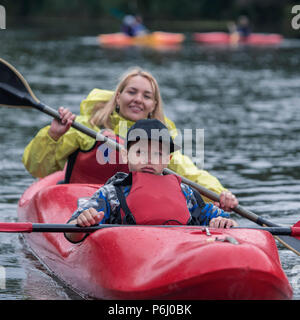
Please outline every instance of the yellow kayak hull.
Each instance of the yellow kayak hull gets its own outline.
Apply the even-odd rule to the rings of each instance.
[[[123,33],[101,34],[98,36],[98,40],[101,45],[114,46],[133,46],[138,45],[145,46],[168,45],[172,46],[173,45],[179,45],[185,40],[185,36],[181,33],[157,32],[153,32],[151,33],[135,37],[130,37]]]

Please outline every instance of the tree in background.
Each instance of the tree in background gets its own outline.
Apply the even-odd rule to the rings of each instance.
[[[8,16],[27,17],[52,17],[97,18],[116,19],[120,20],[125,14],[141,14],[146,21],[167,20],[175,21],[173,20],[236,20],[239,15],[247,15],[255,26],[262,27],[260,26],[269,25],[275,28],[281,25],[283,19],[286,19],[287,7],[297,3],[297,1],[287,0],[199,0],[138,0],[20,0],[16,1],[6,0],[2,0],[1,3],[6,9]]]

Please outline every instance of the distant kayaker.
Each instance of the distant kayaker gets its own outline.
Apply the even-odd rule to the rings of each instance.
[[[136,22],[134,28],[137,36],[141,36],[147,34],[149,31],[145,26],[143,23],[143,19],[142,16],[138,15],[135,16]]]
[[[245,16],[240,16],[236,25],[234,22],[229,22],[227,25],[230,37],[230,43],[233,44],[237,44],[240,42],[247,41],[247,39],[251,33],[250,23],[248,18]]]
[[[244,39],[248,37],[251,33],[250,23],[248,17],[243,15],[239,17],[237,25],[237,31],[239,34],[241,39]]]
[[[130,173],[118,172],[88,200],[75,211],[68,223],[85,227],[102,223],[161,225],[169,224],[176,225],[207,225],[218,228],[229,228],[238,224],[229,218],[229,214],[212,204],[206,204],[197,191],[182,183],[180,178],[175,175],[162,175],[164,169],[168,166],[173,152],[180,149],[174,142],[166,126],[158,120],[154,119],[138,120],[129,130],[125,142],[125,148],[122,152],[123,161],[128,163]],[[86,237],[87,233],[66,233],[66,238],[72,242],[80,242]],[[236,205],[233,197],[231,205]]]
[[[113,164],[107,163],[100,166],[97,160],[101,151],[103,159],[107,157],[107,149],[103,148],[103,142],[95,140],[70,126],[75,119],[75,115],[67,109],[62,107],[58,110],[61,116],[61,121],[53,120],[51,124],[41,129],[25,149],[23,157],[23,162],[26,168],[34,177],[41,178],[60,170],[66,169],[65,183],[103,183],[117,172],[125,170],[124,165],[119,163]],[[135,68],[124,75],[115,91],[93,89],[87,98],[81,102],[80,109],[81,115],[76,117],[76,121],[96,131],[105,130],[104,135],[114,135],[117,140],[121,137],[126,137],[127,131],[138,119],[157,119],[165,124],[174,138],[177,133],[175,124],[164,115],[162,101],[158,84],[154,77],[148,72]],[[167,168],[221,195],[220,207],[228,212],[230,209],[231,198],[217,178],[207,172],[196,167],[190,158],[179,151],[175,151]],[[234,197],[236,204],[238,200]]]
[[[123,20],[122,26],[121,27],[121,31],[127,35],[131,37],[140,36],[145,34],[148,32],[144,25],[143,25],[141,16],[126,15]]]

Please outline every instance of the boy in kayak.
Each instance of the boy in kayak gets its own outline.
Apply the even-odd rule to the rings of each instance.
[[[127,162],[130,173],[119,172],[112,177],[82,206],[75,211],[68,223],[78,225],[82,227],[105,223],[116,224],[135,224],[162,225],[166,224],[179,225],[204,225],[218,228],[229,228],[238,224],[229,218],[229,214],[211,203],[206,204],[198,192],[187,185],[182,183],[180,178],[175,175],[163,175],[163,170],[167,167],[173,152],[180,149],[173,141],[166,126],[157,119],[138,120],[128,131],[124,149],[121,152],[124,162]],[[72,242],[81,242],[88,234],[84,233],[65,233],[66,238]],[[227,198],[231,209],[238,204],[236,198],[228,191]]]

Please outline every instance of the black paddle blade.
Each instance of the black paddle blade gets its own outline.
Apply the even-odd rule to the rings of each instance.
[[[4,60],[0,58],[0,105],[12,107],[35,107],[35,105],[39,103],[39,100],[36,98],[28,84],[24,78],[14,67]]]

